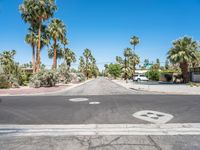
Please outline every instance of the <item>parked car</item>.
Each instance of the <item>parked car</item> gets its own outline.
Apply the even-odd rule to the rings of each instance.
[[[137,82],[142,81],[149,81],[149,79],[143,74],[137,74],[133,76],[133,81],[139,81]]]

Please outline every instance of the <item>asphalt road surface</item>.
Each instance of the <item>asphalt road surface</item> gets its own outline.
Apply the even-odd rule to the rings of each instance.
[[[53,96],[15,97],[2,97],[0,104],[0,124],[114,124],[129,123],[133,124],[144,123],[149,123],[131,116],[136,112],[144,110],[150,110],[162,112],[170,114],[174,116],[174,118],[168,122],[171,123],[200,123],[200,96],[186,96],[152,95],[108,95],[106,96]],[[87,98],[89,101],[77,102],[69,101],[73,98]],[[100,102],[100,104],[92,105],[91,106],[90,102]]]
[[[113,82],[112,81],[102,77],[100,77],[87,83],[83,85],[67,91],[55,95],[58,95],[92,95],[125,95],[130,94],[128,95],[137,94],[143,94],[147,93],[148,94],[150,92],[135,91],[130,89],[130,90],[127,89]]]
[[[104,78],[99,78],[83,85],[65,92],[52,96],[34,96],[12,97],[0,97],[0,125],[37,125],[44,124],[59,125],[63,124],[67,125],[78,124],[142,124],[149,125],[153,122],[146,120],[133,116],[135,113],[146,110],[150,111],[154,111],[174,116],[165,123],[167,124],[200,123],[200,96],[164,95],[156,95],[145,93],[143,96],[142,92],[128,90]],[[54,136],[27,136],[29,137],[19,136],[15,137],[2,135],[0,133],[0,150],[21,150],[23,149],[34,150],[38,149],[43,150],[49,149],[56,150],[68,149],[73,150],[114,150],[118,149],[129,150],[200,150],[200,135],[178,135],[174,136],[170,135],[161,135],[119,136]],[[150,112],[150,117],[155,118]],[[162,119],[163,116],[160,114]]]

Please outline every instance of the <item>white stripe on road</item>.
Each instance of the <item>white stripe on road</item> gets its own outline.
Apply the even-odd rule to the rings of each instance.
[[[200,123],[186,123],[182,124],[98,124],[76,125],[0,125],[0,137],[3,136],[58,136],[89,135],[200,135]]]

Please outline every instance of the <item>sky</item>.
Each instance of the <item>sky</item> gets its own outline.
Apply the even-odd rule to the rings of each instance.
[[[142,63],[145,58],[155,62],[158,57],[161,62],[165,62],[167,52],[172,45],[172,41],[177,39],[186,35],[192,37],[196,40],[200,40],[200,0],[56,0],[58,9],[54,16],[54,17],[63,20],[67,27],[67,37],[70,43],[69,43],[68,47],[74,51],[78,59],[82,54],[84,49],[87,48],[91,49],[94,56],[97,60],[98,65],[102,70],[105,63],[115,62],[115,56],[123,56],[123,50],[128,47],[132,47],[130,44],[130,37],[134,35],[138,36],[140,39],[140,43],[136,48],[136,52],[140,57]],[[18,9],[23,0],[0,0],[0,53],[4,50],[10,50],[14,49],[17,51],[16,60],[21,63],[28,63],[31,59],[31,48],[24,40],[26,34],[27,34],[29,25],[22,20]],[[47,48],[44,48],[41,53],[42,61],[46,66],[51,66],[53,60],[49,59],[47,53]],[[78,62],[72,66],[77,67]],[[60,63],[64,60],[60,60],[58,62]]]

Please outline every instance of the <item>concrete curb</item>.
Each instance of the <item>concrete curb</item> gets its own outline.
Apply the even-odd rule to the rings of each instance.
[[[159,94],[174,95],[200,95],[200,93],[196,94],[198,93],[189,93],[175,92],[170,92],[158,91],[145,89],[130,87],[132,88],[128,87],[124,86],[124,85],[119,83],[112,80],[112,82],[113,82],[129,90],[131,90],[143,92],[149,92],[149,94]]]
[[[200,123],[185,123],[181,124],[98,124],[66,125],[0,125],[0,136],[53,136],[70,136],[75,135],[73,136],[86,135],[200,135]]]
[[[70,86],[65,88],[58,91],[48,92],[39,93],[29,94],[18,94],[14,95],[8,94],[0,94],[0,96],[4,97],[7,96],[11,96],[9,97],[16,96],[42,96],[51,95],[52,96],[54,94],[58,94],[72,89],[82,85],[89,82],[95,80],[93,79],[89,79],[91,80],[87,80],[83,82],[76,84]]]

